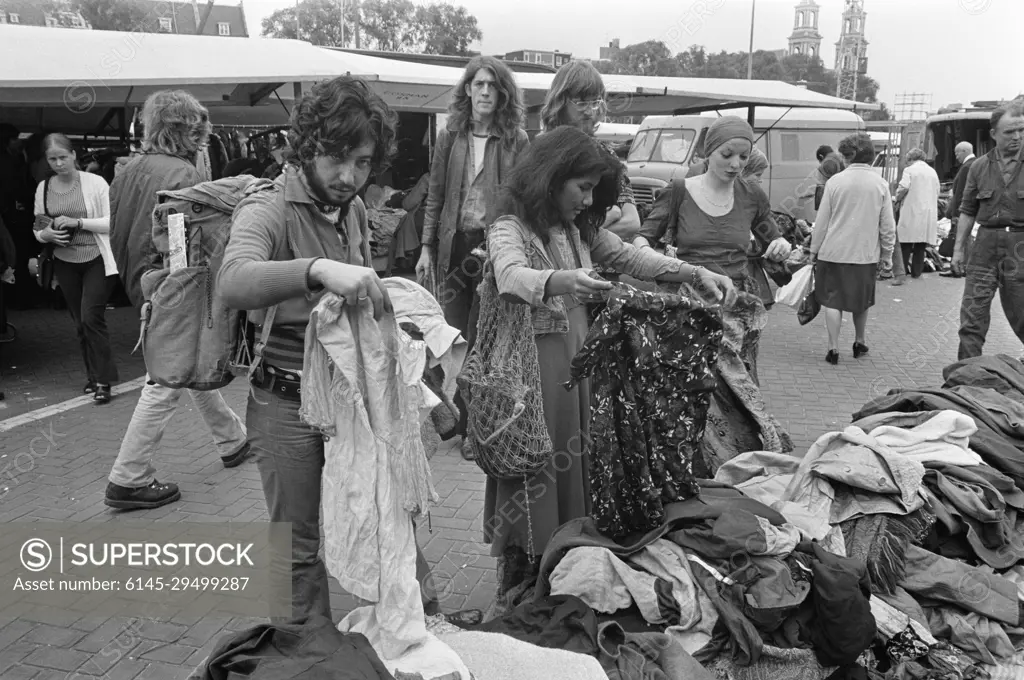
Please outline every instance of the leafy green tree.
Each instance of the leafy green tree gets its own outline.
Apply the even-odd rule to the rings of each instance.
[[[428,54],[451,55],[469,55],[471,43],[482,39],[483,35],[478,26],[476,17],[468,13],[464,7],[443,3],[433,3],[429,5],[417,7],[415,18],[420,38],[419,43],[423,52]]]
[[[69,4],[51,1],[45,4],[54,9],[47,9],[48,13],[66,6],[77,12],[96,30],[149,32],[157,30],[152,24],[156,23],[154,19],[142,4],[133,0],[74,0]]]
[[[357,34],[360,47],[385,51],[419,51],[431,54],[466,55],[472,43],[482,38],[476,18],[463,7],[444,3],[416,6],[409,0],[364,0],[359,3],[348,2],[345,6],[345,28],[342,36],[341,17],[337,0],[301,0],[297,5],[276,11],[262,21],[262,35],[266,37],[300,39],[316,45],[350,47],[355,46]]]
[[[302,40],[315,45],[347,47],[353,44],[353,30],[355,17],[355,6],[346,2],[345,16],[344,43],[339,4],[336,0],[303,0],[296,5],[278,10],[262,20],[262,35],[266,37]]]
[[[416,21],[416,8],[410,0],[367,0],[358,5],[359,27],[361,41],[360,46],[369,49],[395,52],[413,50],[419,41],[419,27]]]

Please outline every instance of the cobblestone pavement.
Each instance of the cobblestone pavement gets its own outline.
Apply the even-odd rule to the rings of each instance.
[[[159,477],[182,485],[182,500],[160,509],[127,515],[114,512],[101,503],[107,475],[139,394],[132,390],[105,407],[86,405],[13,427],[11,417],[78,396],[84,379],[71,326],[65,312],[15,312],[11,320],[19,326],[20,341],[0,347],[0,366],[7,407],[0,411],[0,522],[63,520],[119,523],[127,518],[166,521],[260,521],[267,517],[256,467],[251,461],[233,470],[223,469],[189,400],[184,398],[168,429],[158,463]],[[898,288],[879,284],[877,304],[868,328],[869,355],[856,361],[851,357],[852,327],[844,327],[842,359],[836,368],[824,362],[826,336],[822,320],[802,328],[789,308],[773,309],[761,346],[760,377],[770,407],[792,434],[799,452],[806,450],[818,435],[849,423],[851,413],[871,397],[895,387],[938,386],[942,367],[955,360],[957,317],[962,281],[928,276]],[[113,680],[186,678],[224,632],[248,627],[254,620],[186,617],[147,619],[142,611],[137,618],[71,617],[58,610],[8,611],[0,612],[0,675],[4,680],[101,677]],[[423,522],[418,537],[434,569],[445,611],[486,607],[494,591],[496,563],[480,540],[484,482],[482,474],[450,445],[441,446],[431,460],[435,483],[443,502],[431,512],[431,533]],[[132,309],[117,309],[109,317],[124,381],[143,375],[141,359],[126,356],[134,344],[137,328]],[[987,350],[1020,356],[1022,349],[996,306]],[[357,603],[334,584],[334,614],[338,620]],[[233,385],[225,391],[229,404],[244,414],[245,387]]]

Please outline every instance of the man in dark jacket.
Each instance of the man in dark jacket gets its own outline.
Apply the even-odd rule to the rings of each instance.
[[[486,229],[499,215],[495,213],[499,186],[530,142],[522,127],[522,96],[511,70],[499,60],[486,56],[477,56],[466,66],[450,105],[447,127],[439,132],[432,160],[425,210],[421,256],[415,268],[420,281],[425,280],[431,270],[435,274],[447,323],[460,330],[471,348],[475,340],[478,309],[477,287],[482,275],[483,263],[471,253],[480,246],[486,248]],[[458,433],[465,435],[467,423],[466,405],[458,392],[454,401],[462,413]],[[471,459],[474,453],[464,435],[461,451],[464,458]]]
[[[955,243],[961,202],[966,184],[968,173],[976,158],[973,152],[973,146],[970,142],[962,141],[955,146],[954,153],[960,167],[955,178],[953,186],[946,210],[946,217],[952,222],[949,237]],[[965,260],[969,257],[971,237],[967,234],[964,246]],[[944,277],[961,278],[963,274],[952,270],[939,275]]]
[[[148,97],[142,112],[144,135],[141,154],[132,158],[119,168],[110,189],[111,215],[110,241],[125,289],[134,306],[140,309],[145,300],[140,280],[145,272],[162,266],[152,240],[152,215],[158,191],[184,189],[205,180],[195,165],[196,155],[210,133],[208,111],[190,94],[183,91],[160,91]],[[112,507],[125,510],[154,508],[179,500],[180,492],[176,484],[160,484],[154,477],[153,458],[183,390],[146,382],[109,477],[105,503]],[[211,433],[225,468],[239,465],[249,454],[246,429],[242,421],[225,402],[219,391],[199,392],[189,390],[193,400]]]

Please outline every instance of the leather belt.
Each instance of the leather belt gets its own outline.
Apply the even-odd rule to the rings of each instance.
[[[262,372],[262,379],[255,375],[251,382],[254,387],[266,390],[289,400],[301,400],[301,378],[296,374],[270,366],[265,366]]]
[[[979,228],[983,229],[996,230],[1001,230],[1009,233],[1024,232],[1024,226],[997,226],[979,225]]]

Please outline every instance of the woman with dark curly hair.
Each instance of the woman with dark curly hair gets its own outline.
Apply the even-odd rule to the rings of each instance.
[[[439,132],[432,159],[421,242],[423,246],[416,270],[421,281],[435,274],[447,323],[460,330],[471,348],[475,339],[476,321],[476,290],[483,264],[471,253],[485,242],[485,229],[495,220],[498,188],[529,144],[528,136],[522,128],[524,113],[521,94],[511,70],[501,61],[489,56],[477,56],[470,61],[454,90],[446,127]],[[463,414],[456,431],[465,435],[466,419]],[[454,401],[465,415],[465,404],[458,393]],[[464,439],[462,451],[464,457],[471,458],[472,454]]]
[[[528,500],[523,499],[523,482],[487,479],[485,495],[485,540],[492,544],[492,554],[499,558],[498,610],[514,604],[523,583],[536,573],[537,563],[554,531],[567,521],[590,514],[589,459],[583,447],[590,429],[590,388],[587,379],[569,391],[563,386],[569,379],[570,361],[583,345],[589,327],[584,302],[613,285],[590,275],[596,262],[639,279],[692,282],[726,305],[732,304],[735,292],[728,278],[646,249],[635,248],[600,226],[600,218],[617,202],[622,165],[586,134],[574,127],[564,126],[538,137],[506,182],[500,205],[500,215],[488,233],[488,252],[499,294],[529,304],[539,358],[544,415],[556,455],[529,482]]]

